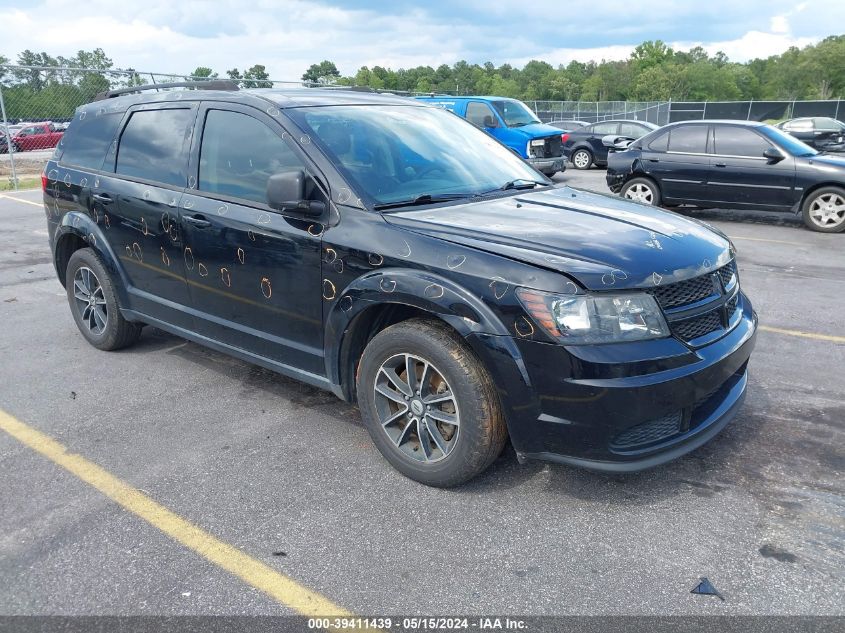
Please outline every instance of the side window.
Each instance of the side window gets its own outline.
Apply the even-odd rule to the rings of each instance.
[[[187,176],[187,143],[193,124],[194,112],[189,109],[138,110],[132,114],[121,135],[118,148],[116,167],[116,174],[143,179],[180,187],[185,187]]]
[[[618,123],[608,123],[597,123],[592,126],[592,133],[600,135],[616,134],[618,129]]]
[[[722,155],[762,158],[763,151],[771,146],[769,142],[752,130],[736,126],[714,126],[714,153]]]
[[[668,151],[672,152],[687,153],[706,153],[708,125],[690,125],[672,128],[669,135],[669,140]]]
[[[490,123],[489,118],[492,118],[494,122],[496,119],[490,107],[486,104],[478,102],[471,102],[467,104],[466,117],[467,120],[480,128],[491,127],[489,124]]]
[[[78,115],[72,122],[63,136],[63,146],[64,150],[60,162],[65,164],[94,169],[101,168],[109,146],[113,139],[124,113],[120,112],[97,115],[93,112],[86,112],[86,117]]]
[[[840,131],[841,129],[839,125],[833,120],[828,118],[816,118],[814,122],[815,123],[814,128],[820,131]]]
[[[811,131],[813,126],[812,119],[796,119],[788,122],[784,125],[784,129],[791,131]]]
[[[260,203],[267,203],[266,188],[268,178],[275,173],[296,169],[304,169],[302,162],[285,141],[264,123],[246,114],[220,110],[209,110],[206,116],[201,146],[198,189],[202,191],[240,198]]]
[[[621,123],[619,127],[619,134],[623,136],[630,137],[636,139],[648,133],[648,128],[634,123]]]
[[[669,131],[664,131],[651,140],[648,146],[649,149],[653,151],[663,152],[667,151],[668,147],[669,135]]]

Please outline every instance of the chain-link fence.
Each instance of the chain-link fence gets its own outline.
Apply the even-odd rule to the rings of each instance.
[[[597,102],[579,101],[530,101],[526,104],[531,106],[540,119],[545,122],[568,120],[582,121],[590,123],[612,119],[630,119],[648,121],[662,126],[669,121],[669,102],[659,102],[601,101]]]
[[[78,106],[92,101],[101,92],[141,85],[153,85],[193,80],[209,80],[218,78],[123,70],[6,65],[0,66],[0,190],[37,186],[42,171]],[[677,121],[700,119],[731,119],[775,121],[798,117],[845,117],[845,106],[841,100],[824,101],[756,101],[700,102],[654,101],[648,102],[602,101],[596,102],[574,101],[527,101],[542,121],[571,120],[594,122],[612,119],[635,119],[662,125]],[[294,81],[280,81],[267,78],[246,76],[230,79],[243,88],[280,87],[310,87],[320,85]]]
[[[77,107],[93,100],[102,92],[135,86],[211,79],[215,78],[135,71],[7,65],[0,65],[0,191],[38,186],[43,168],[60,140]],[[312,85],[299,81],[278,81],[260,77],[233,78],[223,77],[219,79],[234,81],[240,88],[284,87],[308,87]]]

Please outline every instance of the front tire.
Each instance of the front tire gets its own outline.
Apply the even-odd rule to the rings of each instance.
[[[506,428],[494,384],[486,369],[458,335],[446,325],[422,319],[413,319],[386,328],[370,341],[363,353],[357,373],[357,393],[363,421],[376,446],[389,463],[407,477],[429,486],[450,487],[464,483],[486,469],[501,453],[507,437]]]
[[[96,253],[91,248],[84,248],[76,251],[71,255],[66,272],[65,283],[68,299],[73,316],[79,330],[90,344],[100,350],[109,351],[124,348],[136,342],[140,334],[142,326],[128,321],[121,315],[113,280]]]
[[[836,233],[845,231],[845,189],[838,187],[833,186],[821,188],[811,193],[804,202],[802,206],[802,214],[805,225],[813,231],[829,233]]]
[[[593,154],[588,150],[581,148],[572,153],[571,160],[572,163],[575,168],[581,170],[588,170],[593,163]]]
[[[661,197],[659,189],[655,182],[648,178],[634,178],[627,182],[623,187],[620,194],[625,199],[654,206],[659,206],[661,202]]]

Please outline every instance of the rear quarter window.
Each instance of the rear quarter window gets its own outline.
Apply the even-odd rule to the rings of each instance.
[[[60,162],[64,164],[92,169],[101,169],[109,146],[114,138],[118,126],[123,116],[124,112],[113,112],[98,114],[92,112],[78,113],[62,137],[61,147],[62,151]]]

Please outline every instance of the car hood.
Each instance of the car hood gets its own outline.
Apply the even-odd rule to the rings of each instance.
[[[561,187],[502,198],[432,208],[393,212],[384,216],[388,222],[406,229],[553,270],[569,275],[588,289],[605,290],[663,285],[700,275],[720,267],[730,260],[732,247],[727,237],[703,224],[675,214],[610,196]]]
[[[560,129],[543,123],[535,123],[510,129],[523,135],[528,139],[537,138],[555,135],[560,135],[564,132]]]
[[[845,169],[845,157],[839,155],[819,154],[814,156],[805,158],[809,164],[823,171],[834,171],[838,173]]]

